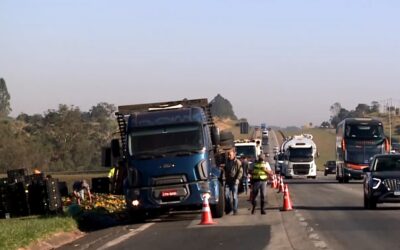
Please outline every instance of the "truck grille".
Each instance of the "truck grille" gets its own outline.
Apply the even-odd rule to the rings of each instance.
[[[172,185],[177,184],[183,184],[187,182],[186,176],[182,175],[179,175],[175,176],[167,176],[163,177],[153,178],[153,185],[156,186]]]
[[[305,175],[309,174],[310,166],[310,164],[293,164],[293,170],[294,174],[299,175]]]
[[[385,186],[386,186],[389,191],[400,191],[400,179],[385,179],[383,182]]]

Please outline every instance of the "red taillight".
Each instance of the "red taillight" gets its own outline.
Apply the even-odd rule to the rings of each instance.
[[[345,165],[349,168],[357,170],[361,170],[367,167],[367,165],[363,165],[355,164],[348,163]]]
[[[385,151],[388,152],[390,151],[390,145],[388,139],[385,139]]]
[[[343,138],[341,143],[342,145],[342,150],[345,151],[346,149],[346,144],[344,139]]]

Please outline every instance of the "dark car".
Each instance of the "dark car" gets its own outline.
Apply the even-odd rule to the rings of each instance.
[[[374,156],[370,162],[369,167],[363,169],[365,174],[364,179],[364,207],[368,209],[372,209],[376,208],[377,203],[384,203],[388,202],[395,203],[400,203],[400,154],[380,154]]]
[[[336,161],[334,161],[330,160],[332,161],[327,161],[324,165],[324,175],[327,176],[329,174],[335,174],[336,172]]]

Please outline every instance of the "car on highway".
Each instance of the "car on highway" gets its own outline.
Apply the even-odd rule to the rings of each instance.
[[[364,190],[364,207],[368,209],[373,209],[377,207],[377,203],[400,203],[400,154],[380,154],[374,156],[370,162],[369,167],[363,169],[364,175],[365,173],[363,186]]]
[[[329,174],[336,174],[336,161],[334,160],[328,160],[330,161],[326,161],[326,163],[324,165],[324,176],[327,176]]]

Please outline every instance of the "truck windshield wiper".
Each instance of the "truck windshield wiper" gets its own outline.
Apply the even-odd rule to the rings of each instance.
[[[144,152],[144,153],[135,154],[134,157],[140,159],[149,159],[160,158],[164,156],[163,154],[159,154],[153,153]]]
[[[191,149],[193,150],[187,149],[174,149],[176,150],[171,150],[163,152],[163,153],[168,154],[174,154],[178,156],[185,156],[193,154],[197,154],[201,152],[201,150],[197,150]]]

